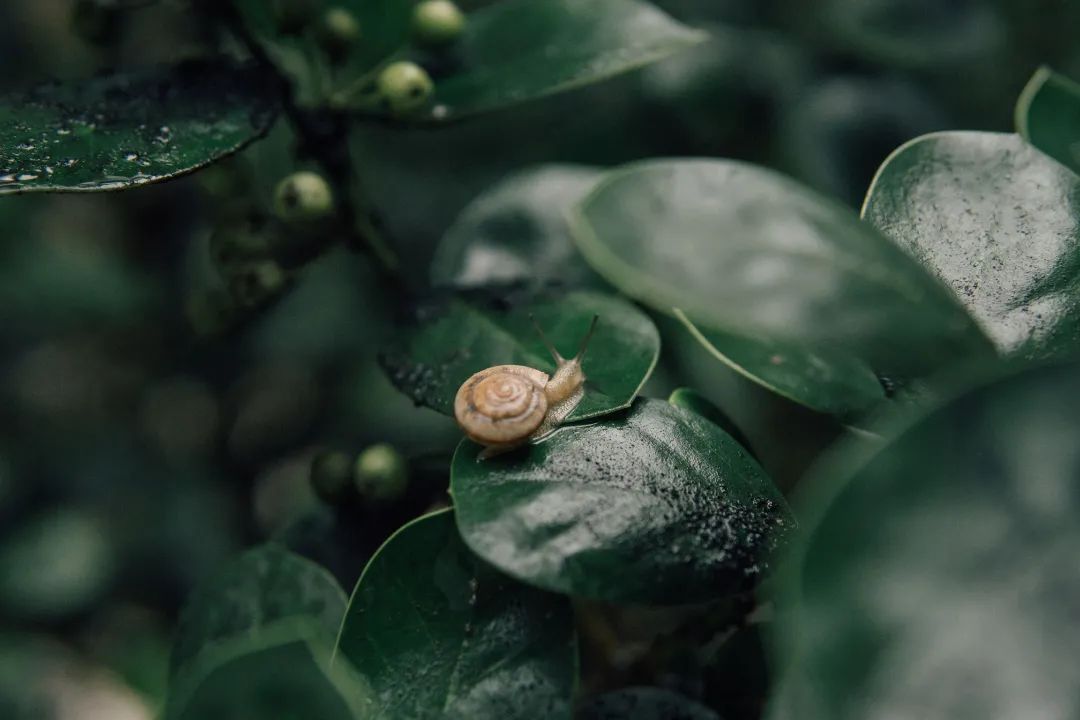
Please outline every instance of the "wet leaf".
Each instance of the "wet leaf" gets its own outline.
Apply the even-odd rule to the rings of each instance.
[[[241,149],[267,132],[276,117],[277,99],[271,83],[256,70],[215,61],[195,61],[133,73],[104,74],[85,81],[45,84],[22,94],[8,95],[0,99],[0,194],[40,191],[85,191],[118,190],[172,178],[201,168]]]
[[[865,413],[887,397],[881,383],[870,367],[857,357],[798,345],[743,338],[738,335],[701,329],[681,311],[675,311],[676,315],[711,355],[743,376],[775,393],[816,411],[842,417],[853,417]]]
[[[569,717],[576,672],[576,645],[572,613],[567,599],[531,588],[504,576],[471,554],[460,540],[451,511],[444,511],[410,522],[389,539],[368,565],[351,598],[337,648],[337,657],[349,660],[371,686],[371,699],[365,707],[365,718],[504,720]]]
[[[1075,599],[1080,591],[1080,567],[1077,563],[1080,461],[1075,440],[1080,430],[1080,365],[1038,368],[985,385],[932,412],[895,435],[893,442],[880,451],[842,453],[808,480],[799,509],[805,540],[789,558],[791,568],[781,600],[792,611],[781,615],[774,640],[789,671],[787,686],[770,717],[827,720],[917,717],[926,720],[989,720],[1025,717],[1073,717],[1080,713],[1075,652],[1080,635]]]
[[[753,456],[758,459],[748,440],[740,429],[728,415],[702,395],[689,388],[678,388],[669,396],[668,401],[674,406],[697,414],[715,424],[728,434],[741,445]]]
[[[883,165],[869,191],[863,212],[864,218],[906,248],[951,287],[1002,352],[1038,357],[1073,352],[1080,344],[1080,178],[1010,133],[944,132],[917,138],[895,152]]]
[[[443,122],[511,105],[598,82],[658,60],[703,41],[706,35],[680,24],[650,4],[636,0],[506,0],[469,13],[467,28],[455,51],[459,59],[457,66],[445,76],[436,76],[435,98],[429,110],[411,119],[420,122]]]
[[[576,352],[594,315],[601,317],[582,364],[587,379],[585,396],[567,420],[576,421],[600,416],[628,407],[652,371],[659,353],[659,335],[650,318],[629,303],[614,296],[588,292],[574,292],[561,296],[505,296],[483,292],[455,296],[433,308],[424,310],[419,325],[405,333],[397,347],[383,354],[381,361],[396,386],[420,404],[452,416],[454,397],[462,383],[476,372],[495,365],[516,364],[536,368],[550,374],[556,367],[530,320],[530,313],[562,355],[571,356]]]
[[[657,688],[627,688],[596,697],[584,705],[579,715],[579,720],[720,720],[719,715],[708,708],[673,692]]]
[[[568,212],[593,186],[601,175],[600,171],[582,166],[546,165],[521,172],[493,186],[465,208],[443,237],[437,248],[431,267],[432,284],[460,287],[481,287],[499,283],[527,282],[539,285],[556,284],[571,288],[586,286],[599,288],[603,283],[581,258],[572,242],[566,217]]]
[[[345,594],[327,570],[272,543],[250,550],[227,566],[210,582],[197,589],[190,599],[182,615],[174,644],[169,670],[174,686],[192,675],[207,675],[208,656],[229,652],[232,646],[245,647],[245,643],[269,633],[279,625],[293,626],[299,620],[306,621],[333,637],[344,613]]]
[[[971,354],[989,352],[988,343],[951,293],[901,249],[843,207],[770,170],[733,160],[650,160],[613,171],[579,206],[573,226],[579,249],[593,268],[619,289],[664,313],[680,308],[699,328],[737,337],[744,346],[764,340],[756,355],[769,357],[775,344],[872,368],[878,373],[906,377],[923,375]]]
[[[1017,104],[1015,121],[1018,133],[1027,141],[1076,173],[1080,173],[1080,84],[1045,67],[1039,69],[1028,83]]]
[[[766,557],[784,538],[793,524],[784,499],[750,454],[720,427],[698,415],[660,401],[639,399],[625,415],[612,417],[600,423],[564,428],[545,441],[499,457],[479,460],[480,447],[467,440],[460,445],[452,463],[451,488],[462,536],[475,552],[508,574],[546,589],[615,602],[678,604],[705,601],[748,589],[767,572]]]

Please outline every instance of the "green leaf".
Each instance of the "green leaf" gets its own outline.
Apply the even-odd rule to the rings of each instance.
[[[765,340],[767,358],[774,343],[864,364],[882,374],[906,377],[925,374],[974,352],[988,352],[988,343],[951,293],[902,250],[843,207],[772,171],[733,160],[649,160],[614,171],[580,204],[573,227],[578,246],[592,267],[620,290],[665,313],[679,307],[699,328],[739,337],[741,344]]]
[[[701,329],[681,311],[676,310],[675,314],[697,340],[717,359],[746,378],[777,394],[818,412],[845,417],[863,414],[885,399],[886,394],[879,378],[865,362],[854,356],[815,349],[791,343],[783,343],[744,338],[737,335]]]
[[[358,699],[364,695],[363,684],[347,674],[343,666],[331,669],[324,649],[309,640],[302,629],[278,627],[275,631],[249,639],[241,651],[221,656],[211,665],[212,669],[182,702],[170,699],[166,717],[170,720],[239,720],[245,718],[303,718],[307,720],[362,720],[368,716],[358,712]]]
[[[1036,72],[1022,93],[1016,106],[1015,121],[1017,132],[1028,142],[1076,172],[1080,174],[1080,84],[1043,66]]]
[[[550,374],[556,367],[530,320],[530,314],[564,356],[577,350],[594,314],[601,317],[582,366],[587,379],[585,396],[567,420],[574,421],[598,417],[628,407],[653,370],[659,353],[659,335],[650,318],[631,304],[614,296],[588,292],[574,292],[561,296],[502,296],[477,293],[456,296],[435,308],[422,311],[423,319],[416,328],[405,333],[398,346],[380,358],[395,385],[418,403],[452,416],[454,397],[462,383],[479,370],[502,364],[516,364],[534,367]]]
[[[1017,135],[973,132],[944,132],[918,138],[900,148],[883,164],[869,191],[863,211],[864,218],[899,243],[952,288],[1001,351],[1036,357],[1072,352],[1080,339],[1080,177],[1033,149]]]
[[[757,456],[748,440],[741,430],[727,414],[699,393],[689,388],[678,388],[668,397],[668,402],[674,406],[694,413],[708,420],[722,429],[747,450],[757,460]]]
[[[991,3],[978,0],[967,2],[941,2],[935,0],[814,0],[810,3],[800,0],[797,6],[799,22],[805,24],[809,15],[818,15],[814,22],[837,43],[868,58],[893,66],[933,69],[938,66],[996,57],[1007,36],[1000,11]]]
[[[505,0],[469,13],[467,28],[456,49],[460,59],[460,69],[444,77],[436,77],[435,97],[429,110],[411,119],[421,122],[445,122],[581,87],[644,66],[703,41],[707,35],[680,24],[650,4],[634,0]]]
[[[767,556],[782,541],[793,524],[783,497],[746,450],[717,426],[698,415],[660,401],[640,399],[627,414],[595,424],[565,428],[547,440],[511,454],[479,461],[480,447],[466,439],[459,447],[452,462],[451,487],[462,537],[475,552],[508,574],[545,589],[616,602],[674,604],[701,602],[745,590],[767,572]]]
[[[918,717],[923,720],[953,720],[1031,717],[1076,717],[1080,712],[1075,656],[1080,627],[1075,601],[1080,591],[1080,567],[1077,563],[1080,460],[1075,439],[1080,431],[1080,365],[1037,368],[981,387],[936,410],[903,431],[881,452],[848,454],[820,469],[807,483],[801,505],[805,542],[788,558],[792,571],[779,602],[792,608],[781,616],[775,639],[792,681],[772,716],[809,719]],[[781,714],[785,702],[798,711],[793,716]]]
[[[292,626],[299,620],[309,621],[332,637],[344,614],[345,594],[330,573],[321,567],[274,544],[267,544],[251,550],[232,562],[208,583],[196,590],[182,614],[170,663],[170,673],[174,686],[184,683],[189,676],[207,674],[208,657],[218,653],[233,653],[229,648],[247,643],[283,625]]]
[[[673,692],[657,688],[640,687],[624,689],[598,696],[583,706],[578,720],[720,720],[719,715],[708,708]]]
[[[570,717],[571,696],[576,680],[576,645],[572,612],[567,599],[530,588],[505,577],[472,555],[460,540],[451,511],[443,511],[414,520],[395,533],[371,560],[354,592],[339,637],[337,655],[350,661],[371,685],[373,699],[364,718],[503,720]]]
[[[492,187],[465,208],[443,237],[436,250],[431,269],[432,284],[460,287],[478,287],[502,283],[527,282],[537,285],[558,284],[568,287],[601,287],[603,283],[584,262],[573,245],[566,217],[567,213],[597,182],[602,172],[591,168],[566,165],[545,165],[518,173]]]
[[[253,68],[229,65],[218,61],[194,61],[135,73],[104,74],[86,81],[45,84],[22,94],[7,95],[0,100],[0,194],[40,191],[94,191],[123,189],[173,178],[194,171],[241,149],[267,132],[278,113],[274,85]]]

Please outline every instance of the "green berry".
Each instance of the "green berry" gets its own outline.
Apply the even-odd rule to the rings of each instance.
[[[389,65],[379,74],[377,83],[380,94],[391,112],[398,116],[410,114],[426,105],[434,89],[434,85],[428,73],[417,64],[407,61],[399,61]]]
[[[305,171],[292,174],[279,183],[275,192],[275,211],[281,220],[291,222],[313,221],[328,217],[334,211],[334,199],[332,190],[326,180],[319,174]]]
[[[352,49],[359,42],[361,35],[361,26],[355,15],[346,9],[339,7],[334,7],[327,10],[322,16],[319,23],[317,36],[319,44],[330,59],[336,62],[344,60]]]
[[[313,22],[317,16],[322,0],[273,0],[273,16],[279,32],[286,35],[298,35]]]
[[[229,267],[266,258],[270,253],[270,240],[266,225],[257,218],[247,217],[230,217],[222,220],[214,229],[209,239],[208,248],[211,260],[220,271],[226,271]]]
[[[406,461],[396,449],[387,444],[377,444],[367,448],[357,457],[354,468],[354,482],[359,493],[363,498],[377,502],[392,501],[402,496],[408,487],[408,473]]]
[[[412,34],[419,44],[430,46],[444,46],[457,40],[465,29],[466,17],[452,0],[426,0],[415,7],[412,18]]]
[[[346,498],[353,489],[352,481],[353,475],[353,457],[343,452],[335,451],[324,451],[314,457],[311,466],[311,482],[313,490],[321,499],[329,504],[337,504]]]
[[[245,264],[232,270],[228,282],[230,294],[238,305],[248,308],[260,307],[283,292],[288,282],[288,277],[285,271],[277,262],[267,260]]]

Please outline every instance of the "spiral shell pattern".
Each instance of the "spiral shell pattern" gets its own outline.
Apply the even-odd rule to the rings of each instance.
[[[469,438],[481,444],[492,446],[512,445],[524,442],[541,426],[547,413],[548,403],[544,390],[549,375],[535,369],[518,365],[502,365],[483,370],[470,377],[460,388],[455,399],[455,417],[459,425]]]

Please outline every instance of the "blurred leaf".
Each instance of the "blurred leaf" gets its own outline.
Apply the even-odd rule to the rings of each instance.
[[[583,261],[572,242],[566,216],[568,211],[594,186],[601,174],[598,170],[579,166],[561,165],[546,165],[520,172],[493,186],[470,204],[447,231],[437,248],[431,266],[432,284],[460,287],[480,287],[499,283],[529,282],[537,285],[558,284],[570,287],[602,287],[603,283]]]
[[[885,390],[872,369],[863,361],[853,356],[830,352],[826,349],[816,350],[797,344],[748,339],[732,334],[702,329],[677,309],[674,313],[711,355],[746,378],[784,397],[819,412],[844,417],[854,416],[866,412],[885,399]]]
[[[694,413],[708,420],[719,427],[741,445],[753,456],[758,459],[748,440],[740,429],[728,415],[698,392],[689,388],[678,388],[668,397],[668,402],[674,406]]]
[[[659,336],[653,322],[633,305],[617,297],[589,292],[574,292],[561,296],[501,297],[479,292],[457,296],[429,311],[425,310],[418,326],[404,334],[399,347],[380,358],[395,385],[420,404],[452,416],[454,397],[462,383],[476,372],[495,365],[516,364],[536,368],[550,374],[556,368],[529,318],[531,314],[559,351],[568,356],[577,350],[594,315],[601,316],[582,366],[587,379],[584,398],[568,418],[568,422],[601,416],[628,407],[652,371],[659,353]]]
[[[584,705],[579,715],[579,720],[720,720],[720,716],[708,708],[673,692],[657,688],[627,688],[596,697]]]
[[[106,534],[106,529],[95,517],[75,508],[60,508],[34,518],[0,538],[0,614],[22,619],[56,621],[86,611],[90,604],[100,599],[110,587],[116,568],[115,550]]]
[[[767,572],[766,556],[780,544],[793,524],[783,497],[747,451],[716,425],[698,415],[660,401],[641,399],[625,414],[600,423],[563,429],[547,440],[514,453],[479,461],[479,446],[465,439],[459,447],[452,464],[451,486],[461,534],[472,549],[500,569],[520,579],[554,591],[617,602],[653,604],[683,604],[709,600],[748,589]]]
[[[897,150],[883,165],[870,188],[863,211],[864,218],[911,252],[922,263],[950,285],[1000,350],[1033,358],[1068,353],[1080,346],[1080,177],[1030,147],[1017,135],[968,132],[946,132],[920,137]]]
[[[368,716],[358,713],[356,697],[364,694],[362,681],[345,673],[343,666],[331,670],[324,650],[311,642],[299,625],[295,628],[279,627],[275,630],[247,638],[241,648],[217,658],[209,665],[212,669],[183,700],[171,698],[166,717],[170,720],[247,720],[254,718],[321,720],[363,720]]]
[[[814,0],[810,3],[801,2],[790,11],[791,17],[806,25],[807,17],[815,17],[813,23],[839,44],[866,57],[894,67],[932,68],[937,65],[994,59],[1007,40],[1007,28],[995,2],[984,0],[956,0],[948,2],[937,0]]]
[[[1021,95],[1017,105],[1015,121],[1018,133],[1028,142],[1076,172],[1080,174],[1080,84],[1043,66],[1036,72]]]
[[[387,541],[368,565],[351,599],[337,647],[337,657],[350,660],[372,686],[371,702],[366,708],[365,718],[504,720],[570,717],[571,696],[576,682],[576,642],[569,600],[525,586],[505,577],[474,557],[461,542],[451,511],[444,511],[409,522]]]
[[[330,573],[321,567],[274,544],[267,544],[251,550],[232,562],[210,582],[197,589],[190,599],[180,620],[170,664],[172,687],[192,685],[191,677],[206,677],[212,669],[209,657],[236,652],[233,648],[246,649],[246,644],[266,635],[276,627],[295,624],[296,620],[306,620],[332,638],[344,613],[345,595]]]
[[[40,191],[93,191],[121,189],[166,180],[198,169],[237,151],[264,134],[275,120],[277,100],[272,85],[253,68],[229,65],[219,61],[200,60],[133,73],[104,74],[85,81],[45,84],[23,94],[0,97],[0,194]]]
[[[456,50],[460,57],[460,68],[445,77],[437,77],[433,104],[427,112],[413,119],[430,122],[446,121],[535,99],[600,81],[640,67],[703,41],[706,35],[682,25],[648,3],[635,0],[504,0],[469,14],[467,29]]]
[[[1075,599],[1080,595],[1080,566],[1077,562],[1080,460],[1075,439],[1080,431],[1080,365],[1033,369],[971,391],[899,433],[888,447],[873,453],[859,448],[820,468],[806,485],[801,506],[805,540],[789,558],[791,573],[782,587],[792,611],[781,616],[774,640],[790,670],[785,702],[798,711],[792,717],[777,711],[771,716],[823,720],[905,718],[936,720],[1076,717],[1080,712],[1075,655],[1080,629]]]
[[[665,313],[680,308],[700,328],[740,338],[740,355],[754,339],[767,341],[766,358],[772,355],[770,344],[779,343],[808,352],[822,352],[873,368],[876,372],[904,377],[925,374],[967,355],[989,351],[988,343],[951,293],[899,248],[845,208],[772,171],[732,160],[643,161],[613,172],[580,204],[573,228],[578,246],[593,268],[622,291]]]

